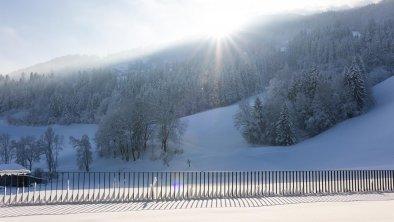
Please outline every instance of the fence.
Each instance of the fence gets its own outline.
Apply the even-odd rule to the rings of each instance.
[[[44,174],[40,179],[28,176],[3,176],[0,180],[0,193],[0,205],[68,203],[79,202],[120,202],[143,201],[157,201],[199,199],[269,196],[285,196],[321,194],[382,192],[392,192],[394,188],[394,170],[337,170],[333,171],[274,171],[228,172],[88,172],[61,172],[53,174]]]

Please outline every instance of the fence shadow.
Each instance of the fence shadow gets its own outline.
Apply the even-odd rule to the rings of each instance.
[[[347,194],[303,196],[287,196],[261,197],[239,198],[207,199],[177,200],[179,201],[158,201],[111,203],[92,203],[78,204],[56,205],[12,206],[8,206],[0,207],[0,218],[42,215],[61,215],[80,214],[109,212],[124,212],[148,210],[168,210],[181,209],[204,208],[244,207],[262,207],[282,205],[307,203],[326,202],[340,202],[363,201],[383,201],[394,200],[394,193],[368,193],[366,194]]]

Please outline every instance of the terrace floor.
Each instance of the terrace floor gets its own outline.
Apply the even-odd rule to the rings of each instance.
[[[13,206],[0,208],[0,221],[14,222],[19,221],[55,221],[59,222],[72,220],[73,222],[80,221],[162,221],[245,221],[249,220],[256,221],[367,221],[394,221],[394,193],[374,193],[370,194],[329,195],[321,196],[270,197],[200,200],[194,200],[159,202],[106,203],[92,204],[49,205],[29,206]]]

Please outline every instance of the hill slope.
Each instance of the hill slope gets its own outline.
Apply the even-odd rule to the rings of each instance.
[[[394,168],[394,76],[375,86],[373,92],[376,103],[375,107],[365,115],[345,121],[317,136],[290,147],[250,147],[246,145],[241,136],[232,125],[232,118],[237,109],[236,105],[194,115],[186,118],[189,122],[189,127],[185,137],[185,157],[190,156],[194,169],[213,170],[227,170],[231,169],[238,170],[269,169],[276,170],[331,169],[356,168]]]
[[[95,153],[93,171],[133,170],[131,171],[145,170],[243,170],[295,170],[318,169],[372,169],[376,168],[383,169],[394,168],[394,162],[394,104],[394,76],[374,87],[373,93],[376,101],[375,107],[366,114],[343,122],[321,134],[291,147],[253,147],[247,144],[233,125],[233,116],[237,111],[237,105],[211,110],[183,118],[188,122],[188,127],[181,146],[185,150],[183,154],[174,157],[169,167],[165,166],[162,161],[153,161],[148,158],[134,162],[123,162],[119,160],[101,159]],[[86,132],[92,139],[97,126],[84,124],[74,124],[69,126],[53,126],[56,133],[64,135],[66,144],[61,154],[59,165],[61,170],[76,170],[75,151],[68,143],[69,136],[80,136]],[[7,125],[4,121],[0,120],[0,133],[7,132],[13,137],[31,135],[38,136],[44,132],[45,127],[19,127]],[[43,160],[34,167],[45,167],[45,161]],[[191,160],[191,167],[188,167],[187,160]]]

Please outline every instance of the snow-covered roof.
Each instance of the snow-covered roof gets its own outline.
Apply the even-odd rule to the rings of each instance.
[[[30,170],[28,170],[22,166],[18,164],[0,164],[0,176],[7,175],[13,175],[26,174],[30,173]]]

